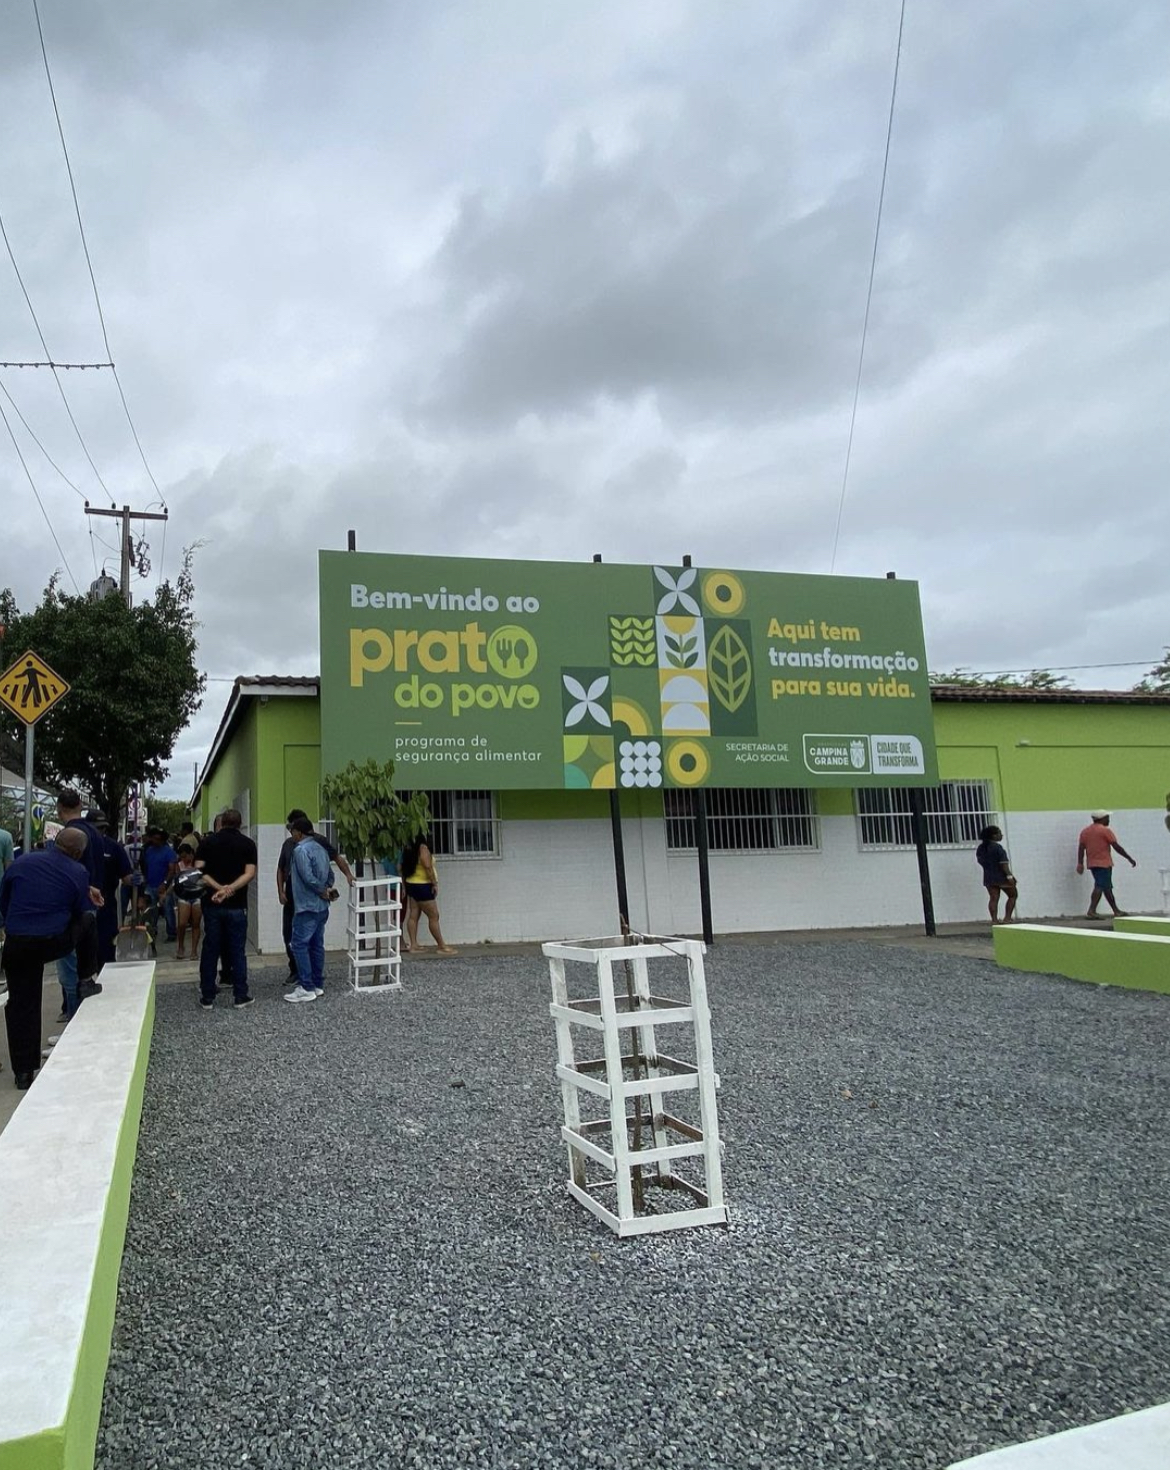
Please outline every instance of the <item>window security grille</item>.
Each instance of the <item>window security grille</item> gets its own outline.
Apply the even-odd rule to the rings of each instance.
[[[496,814],[495,799],[493,792],[480,790],[444,791],[426,792],[430,807],[432,849],[437,856],[476,857],[498,856],[501,852],[499,819]]]
[[[960,847],[978,843],[981,829],[996,822],[991,782],[978,780],[943,782],[939,787],[923,789],[927,846],[936,848]],[[886,850],[913,846],[909,791],[905,789],[879,789],[864,788],[856,790],[856,808],[862,850]]]
[[[804,789],[707,788],[709,848],[713,851],[746,853],[820,850],[820,833],[812,793]],[[663,791],[668,851],[695,850],[696,844],[693,792],[668,787]]]

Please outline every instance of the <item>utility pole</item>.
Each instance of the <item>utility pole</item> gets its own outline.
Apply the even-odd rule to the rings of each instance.
[[[125,505],[120,509],[113,507],[107,509],[91,507],[87,501],[85,507],[86,515],[114,518],[121,521],[121,548],[120,589],[128,609],[132,603],[130,587],[130,570],[132,558],[130,527],[131,519],[162,521],[168,521],[168,512],[131,511],[129,506]]]

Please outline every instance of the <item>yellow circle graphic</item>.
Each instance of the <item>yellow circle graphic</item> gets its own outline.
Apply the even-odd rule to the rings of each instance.
[[[666,769],[672,780],[679,786],[697,786],[704,782],[710,772],[710,758],[707,750],[698,740],[679,740],[669,743],[666,755]]]
[[[487,646],[487,660],[495,672],[506,678],[520,678],[529,674],[536,664],[538,653],[536,641],[526,629],[516,625],[507,625],[494,630],[490,635]]]
[[[714,613],[734,616],[743,609],[746,599],[746,593],[740,580],[732,573],[725,571],[711,571],[703,578],[702,587],[703,598],[708,608]]]

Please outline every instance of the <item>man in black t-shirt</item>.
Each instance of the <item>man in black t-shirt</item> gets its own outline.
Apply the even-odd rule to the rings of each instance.
[[[241,831],[242,818],[239,810],[229,809],[222,814],[219,830],[201,841],[196,854],[196,865],[204,874],[206,889],[203,901],[204,940],[200,958],[201,1007],[212,1009],[217,991],[216,975],[222,951],[228,958],[236,1009],[252,1004],[247,982],[246,938],[247,932],[247,890],[257,874],[258,854],[255,842]]]
[[[291,834],[292,823],[299,819],[307,819],[307,814],[302,809],[291,809],[286,820],[286,828],[290,833],[282,845],[277,864],[276,879],[278,899],[282,906],[282,934],[289,965],[288,983],[295,982],[299,977],[291,946],[294,908],[290,872],[293,851],[297,844],[297,838]],[[310,838],[323,846],[331,863],[337,863],[351,887],[356,879],[347,860],[323,834],[313,831]]]

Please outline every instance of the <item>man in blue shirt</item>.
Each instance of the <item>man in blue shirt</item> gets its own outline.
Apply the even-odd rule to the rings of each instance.
[[[316,1001],[324,991],[324,931],[329,915],[331,896],[331,867],[326,850],[319,841],[314,841],[312,824],[307,817],[298,817],[289,824],[289,831],[295,843],[289,864],[294,910],[292,926],[291,946],[297,969],[297,985],[283,998],[292,1004]]]
[[[155,928],[158,914],[165,914],[168,941],[176,938],[176,916],[165,902],[169,888],[174,879],[177,866],[177,855],[162,828],[152,827],[147,831],[146,840],[141,859],[141,865],[145,880],[145,889],[156,912]]]
[[[11,865],[0,880],[0,912],[6,932],[0,963],[9,981],[9,997],[5,1012],[9,1052],[17,1088],[27,1090],[40,1063],[43,971],[45,963],[79,947],[78,964],[90,975],[96,966],[96,928],[84,923],[93,903],[85,863],[87,843],[84,833],[74,828],[65,827],[52,848],[26,854]]]

